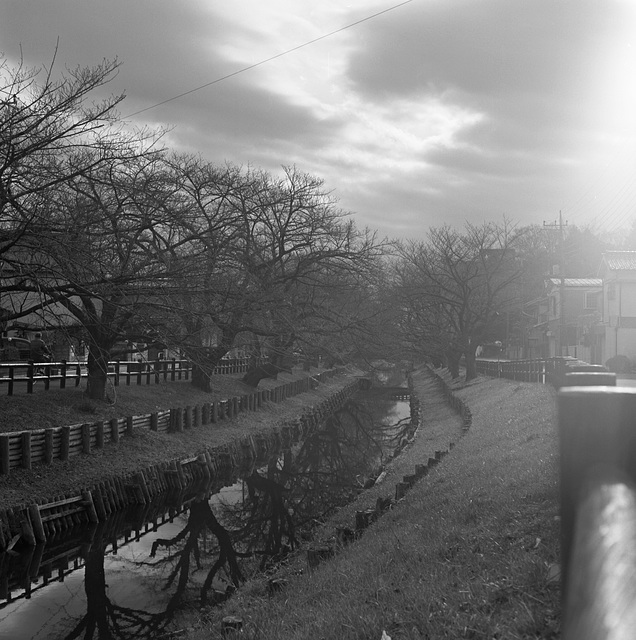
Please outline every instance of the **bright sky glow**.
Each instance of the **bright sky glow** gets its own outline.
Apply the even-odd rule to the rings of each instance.
[[[613,231],[630,226],[636,215],[636,2],[632,0],[443,0],[416,0],[230,78],[133,116],[134,123],[173,126],[168,139],[175,148],[200,154],[212,162],[250,165],[276,172],[286,163],[320,176],[358,223],[390,236],[422,237],[430,226],[501,219],[503,214],[520,224],[555,220],[561,209],[571,225],[595,224]],[[3,53],[14,62],[22,55],[27,65],[49,64],[59,36],[57,67],[87,65],[118,57],[124,64],[109,90],[128,94],[121,111],[129,115],[299,46],[398,4],[384,0],[325,0],[320,3],[298,0],[171,1],[9,0],[3,3],[0,38]]]

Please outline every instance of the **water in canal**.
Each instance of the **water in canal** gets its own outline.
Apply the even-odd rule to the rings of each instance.
[[[187,495],[163,495],[151,504],[132,507],[99,524],[68,532],[35,547],[0,554],[0,638],[15,640],[85,639],[152,640],[167,632],[174,613],[181,608],[211,604],[226,597],[256,572],[266,571],[303,541],[310,539],[312,526],[357,495],[368,478],[373,476],[410,427],[409,400],[396,400],[377,390],[358,394],[306,438],[285,450],[268,452],[268,457],[227,476],[190,489]]]

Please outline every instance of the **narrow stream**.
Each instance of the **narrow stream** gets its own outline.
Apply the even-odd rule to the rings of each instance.
[[[369,478],[374,476],[410,427],[409,399],[396,400],[376,391],[357,394],[305,439],[286,450],[269,452],[268,459],[258,460],[251,468],[191,489],[188,495],[162,495],[160,500],[115,514],[108,521],[73,531],[22,552],[0,553],[0,637],[8,640],[91,639],[152,640],[167,632],[176,609],[217,603],[257,572],[266,571],[304,540],[310,540],[313,525],[356,496]]]

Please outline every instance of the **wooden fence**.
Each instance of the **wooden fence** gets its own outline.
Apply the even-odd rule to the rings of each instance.
[[[16,383],[26,384],[26,393],[33,393],[36,383],[41,383],[44,389],[49,390],[52,382],[59,383],[59,388],[63,389],[72,385],[77,387],[83,378],[89,376],[85,362],[68,362],[63,360],[58,362],[35,363],[29,362],[0,363],[0,385],[6,385],[8,395],[13,395]],[[157,384],[161,382],[189,380],[191,378],[192,366],[190,361],[182,359],[171,359],[140,362],[122,361],[110,361],[107,376],[115,386],[137,384]],[[222,375],[244,373],[254,364],[254,359],[243,358],[239,359],[223,359],[214,370],[214,375]],[[265,358],[257,358],[256,364],[262,364],[268,360]]]
[[[582,387],[574,386],[561,389],[558,396],[561,473],[562,579],[563,597],[563,639],[568,640],[605,640],[634,637],[636,623],[636,388],[606,386]]]
[[[355,380],[318,404],[306,409],[298,419],[282,424],[279,429],[245,437],[215,449],[207,449],[195,457],[156,464],[123,477],[110,478],[80,492],[7,509],[0,508],[0,600],[11,602],[21,598],[28,598],[54,580],[61,582],[73,571],[83,566],[90,546],[97,545],[106,552],[109,544],[113,553],[117,553],[119,547],[152,531],[187,510],[192,501],[200,499],[202,494],[212,495],[250,473],[249,469],[262,465],[274,454],[297,443],[320,425],[324,417],[340,407],[359,386],[359,380]],[[20,539],[28,545],[18,554],[14,549]],[[420,476],[427,471],[425,465],[420,465]],[[2,550],[15,552],[3,555]]]
[[[132,434],[135,429],[149,429],[155,431],[182,431],[188,428],[211,424],[224,419],[230,419],[240,412],[257,410],[265,402],[280,402],[287,398],[315,388],[327,379],[343,372],[343,368],[337,368],[269,389],[195,406],[179,407],[143,415],[112,419],[108,422],[101,421],[74,425],[0,434],[0,474],[8,474],[13,468],[31,469],[34,463],[50,464],[54,460],[66,460],[82,453],[87,454],[111,442],[117,443],[121,437]]]
[[[288,447],[303,438],[343,404],[359,386],[359,381],[355,380],[313,406],[308,407],[298,419],[283,423],[279,430],[253,434],[187,458],[161,462],[125,475],[107,478],[92,486],[79,489],[79,493],[38,498],[35,503],[8,508],[0,508],[0,550],[11,550],[20,539],[32,547],[59,537],[62,532],[71,532],[74,527],[87,523],[103,522],[131,505],[144,505],[135,512],[135,530],[140,529],[149,511],[154,512],[157,497],[176,492],[179,504],[184,505],[203,491],[217,491],[242,470],[264,463],[272,452]],[[345,371],[341,368],[324,372],[314,377],[289,383],[263,393],[275,402],[310,388]],[[237,407],[250,407],[249,403],[240,398]],[[2,588],[0,562],[0,593]],[[227,400],[228,407],[236,404]]]

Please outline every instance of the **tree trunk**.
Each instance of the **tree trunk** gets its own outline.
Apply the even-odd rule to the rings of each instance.
[[[207,369],[193,362],[192,367],[192,382],[193,386],[200,390],[207,392],[212,392],[211,377],[211,373],[208,372]]]
[[[477,377],[475,351],[476,349],[471,346],[464,353],[466,364],[466,368],[465,381],[467,382]]]
[[[459,367],[461,353],[453,350],[449,350],[446,354],[448,368],[452,378],[455,379],[460,376]]]
[[[212,378],[215,369],[224,355],[229,351],[229,347],[223,346],[211,347],[213,348],[205,347],[188,349],[186,355],[192,363],[192,383],[194,387],[203,391],[208,392],[212,391]]]
[[[86,392],[89,398],[101,401],[105,401],[109,356],[109,350],[94,344],[90,344],[89,349],[87,366],[88,370],[87,388]]]

